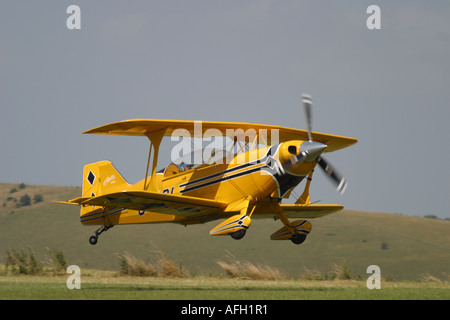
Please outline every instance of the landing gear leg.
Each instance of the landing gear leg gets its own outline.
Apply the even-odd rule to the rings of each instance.
[[[112,225],[105,225],[96,230],[94,235],[89,238],[89,242],[92,246],[93,245],[97,244],[98,240],[98,236],[102,233],[108,230],[114,226]]]
[[[240,229],[230,234],[231,238],[238,240],[242,239],[245,235],[246,233],[246,229]],[[250,218],[251,218],[252,215],[256,208],[256,206],[253,206],[248,216],[249,222],[248,226],[245,228],[248,228],[251,222]],[[245,208],[241,210],[241,214],[246,215],[248,208],[249,207],[245,207]],[[242,221],[240,221],[239,224],[242,224]]]

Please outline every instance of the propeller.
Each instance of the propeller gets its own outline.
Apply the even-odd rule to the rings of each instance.
[[[303,142],[301,146],[305,149],[297,156],[297,161],[308,161],[308,157],[316,160],[325,173],[337,187],[336,189],[340,194],[344,193],[347,186],[347,183],[345,178],[339,174],[331,164],[320,155],[325,150],[326,146],[322,143],[313,141],[311,132],[312,114],[311,108],[312,104],[312,100],[310,95],[306,94],[302,94],[302,100],[304,108],[309,141],[307,142]]]
[[[347,185],[346,179],[338,173],[337,172],[331,164],[322,157],[317,158],[319,165],[333,182],[336,186],[336,190],[341,194],[345,192]]]
[[[305,113],[306,123],[308,132],[308,136],[310,143],[312,140],[311,130],[312,116],[311,109],[312,101],[311,96],[307,94],[302,94],[302,99]]]

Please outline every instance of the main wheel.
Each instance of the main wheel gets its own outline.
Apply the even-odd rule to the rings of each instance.
[[[97,244],[98,240],[98,237],[96,236],[92,236],[89,238],[89,242],[92,246],[93,245]]]
[[[301,233],[299,233],[297,234],[293,236],[292,236],[290,240],[295,244],[298,245],[302,243],[306,240],[306,235]]]
[[[235,232],[230,234],[230,235],[233,239],[238,240],[242,239],[245,235],[246,234],[246,230],[245,229],[241,229]]]

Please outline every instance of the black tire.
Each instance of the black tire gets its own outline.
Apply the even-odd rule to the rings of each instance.
[[[92,246],[93,245],[97,244],[98,240],[98,237],[96,236],[92,236],[89,238],[89,242]]]
[[[293,236],[292,236],[290,240],[295,244],[298,245],[304,242],[305,241],[307,236],[305,234],[299,233],[297,234]]]
[[[230,234],[230,235],[233,239],[238,240],[242,239],[245,235],[246,234],[246,230],[245,229],[241,229],[235,232]]]

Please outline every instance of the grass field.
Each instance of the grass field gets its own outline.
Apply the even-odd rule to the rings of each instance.
[[[304,244],[297,246],[289,242],[269,240],[269,235],[281,227],[280,221],[255,220],[244,239],[238,241],[225,237],[209,237],[209,231],[216,223],[183,227],[171,224],[118,226],[102,234],[96,246],[91,246],[87,240],[97,227],[84,227],[79,223],[79,207],[56,204],[50,200],[66,200],[79,196],[82,190],[77,187],[43,186],[27,185],[21,188],[18,184],[0,183],[0,264],[4,264],[7,256],[6,252],[11,249],[28,251],[29,246],[34,250],[39,260],[48,260],[49,249],[63,250],[69,265],[78,265],[83,270],[101,269],[114,274],[119,270],[118,254],[128,253],[147,262],[152,260],[156,252],[162,252],[189,277],[176,279],[156,277],[143,278],[90,275],[83,273],[81,290],[68,290],[65,285],[66,277],[5,275],[0,275],[0,299],[248,299],[449,299],[450,265],[450,221],[395,214],[345,210],[323,218],[312,220],[313,229]],[[257,265],[269,266],[283,275],[276,280],[248,280],[240,276],[233,279],[227,279],[220,263],[231,255],[238,261],[247,261]],[[382,290],[368,290],[365,285],[366,269],[370,264],[381,267]],[[331,280],[330,273],[336,264],[344,261],[353,280],[341,281]],[[24,206],[20,205],[21,198],[26,194],[31,198],[31,204]],[[320,278],[320,281],[306,280],[305,272],[311,275],[310,279]],[[40,195],[43,201],[34,201],[36,195]]]
[[[398,282],[382,281],[380,289],[367,290],[365,281],[345,280],[322,281],[312,280],[285,280],[281,281],[263,280],[234,279],[211,277],[169,278],[148,278],[116,276],[113,272],[98,271],[90,275],[81,275],[81,289],[68,290],[66,283],[68,276],[0,276],[0,299],[6,299],[10,300],[19,299],[23,300],[30,299],[72,300],[115,299],[125,300],[130,299],[171,300],[295,300],[316,299],[325,300],[329,299],[358,300],[399,300],[450,300],[450,284],[441,282]]]

